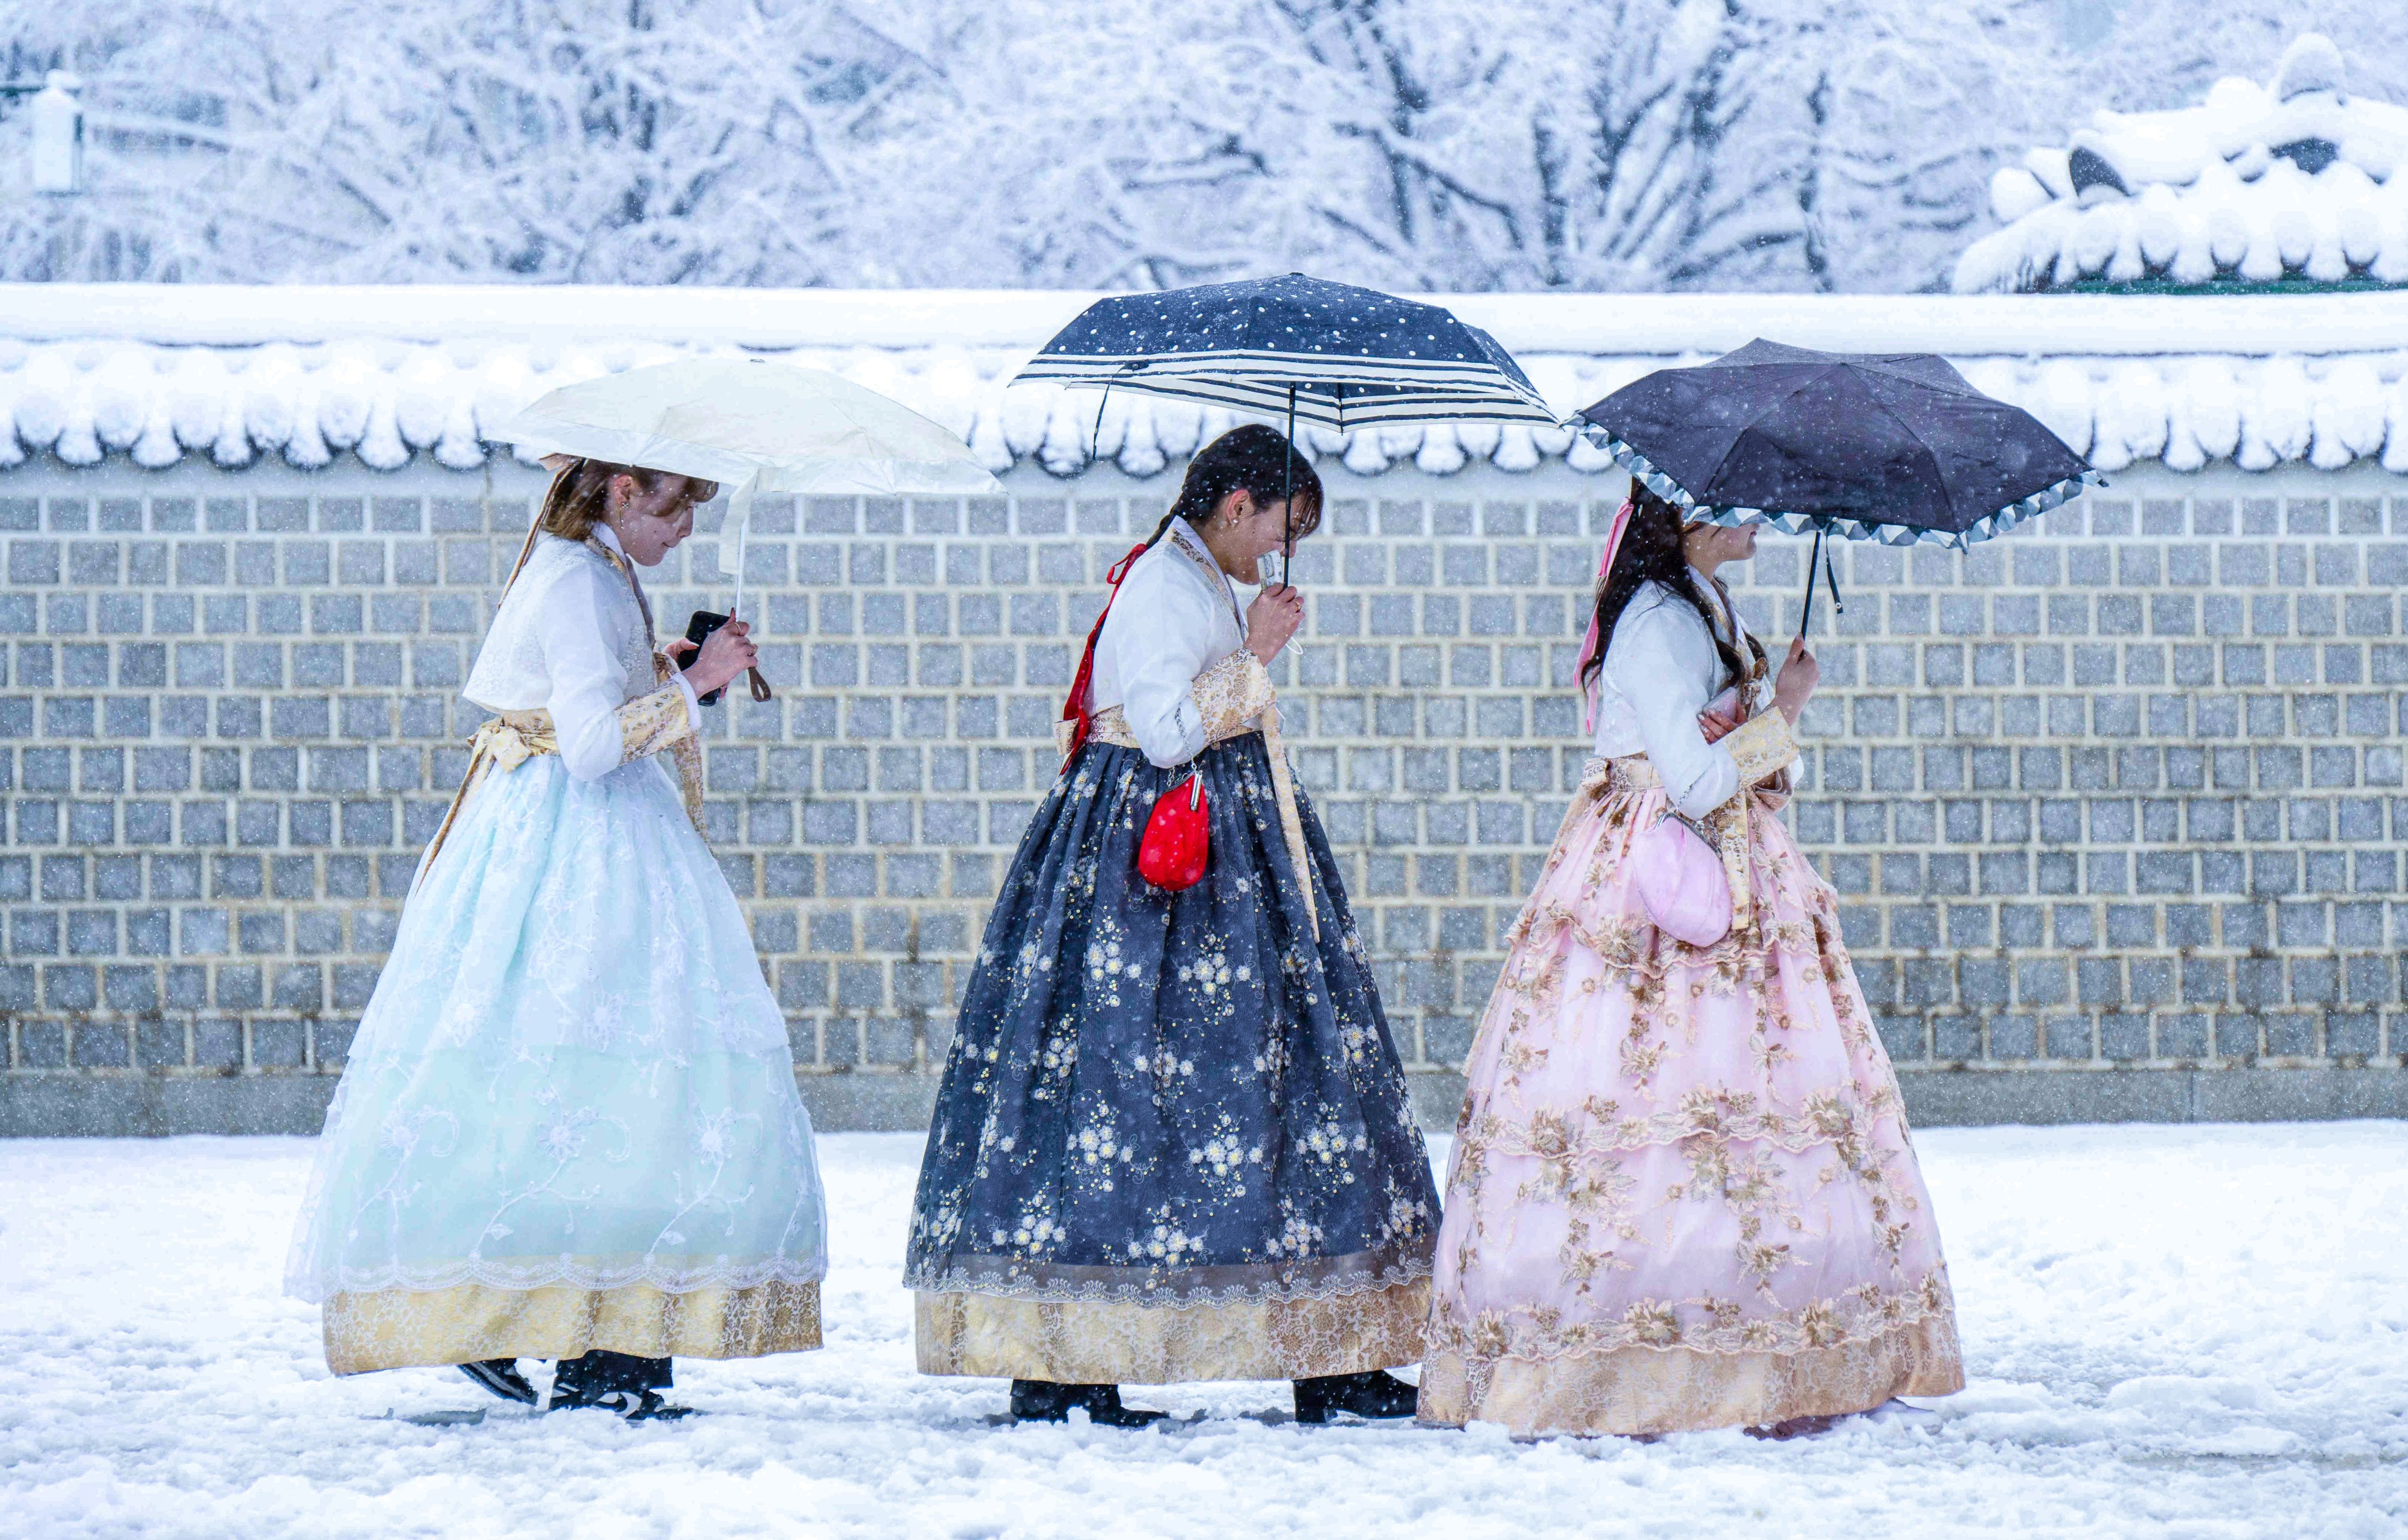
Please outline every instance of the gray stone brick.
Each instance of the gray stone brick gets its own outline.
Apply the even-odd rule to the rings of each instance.
[[[2389,903],[2401,889],[2399,727],[2408,648],[2397,640],[2404,524],[2375,498],[2202,497],[2186,482],[2088,504],[1967,556],[1852,546],[1842,554],[1857,600],[1833,619],[1791,824],[1844,900],[1840,923],[1895,1057],[1936,1063],[2338,1062],[2386,1051],[2384,1011],[2401,1004]],[[0,1008],[21,1013],[19,1065],[75,1072],[79,1055],[41,1019],[92,968],[97,1008],[191,1012],[194,1066],[333,1070],[348,1049],[348,1019],[296,1024],[293,1012],[362,1009],[415,856],[465,764],[452,702],[532,490],[496,488],[489,542],[484,502],[415,468],[365,497],[151,496],[148,486],[53,500],[45,535],[38,499],[0,499],[11,576],[0,626],[18,636],[0,698],[11,842],[57,857],[0,856],[0,897],[17,905]],[[796,900],[848,917],[772,971],[808,1066],[910,1068],[942,1051],[955,975],[902,949],[965,957],[1009,850],[1054,768],[1043,742],[1123,535],[1153,519],[1121,498],[1054,493],[1022,500],[765,499],[752,555],[781,699],[713,718],[706,821],[772,958],[796,943]],[[1314,633],[1275,667],[1299,784],[1319,796],[1402,1043],[1431,1063],[1457,1060],[1585,751],[1570,669],[1608,497],[1446,501],[1410,478],[1331,507],[1330,536],[1299,551]],[[1742,612],[1770,635],[1800,576],[1796,547],[1772,541],[1736,587]],[[878,904],[885,999],[846,1004],[838,973],[873,942],[849,916]],[[717,569],[699,551],[652,584],[670,612]],[[154,1072],[183,1063],[181,1036],[136,1030],[133,1063]]]

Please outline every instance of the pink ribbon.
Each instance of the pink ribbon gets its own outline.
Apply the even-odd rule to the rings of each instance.
[[[1633,511],[1633,500],[1627,498],[1620,508],[1610,528],[1598,568],[1598,577],[1600,589],[1609,575]],[[1592,660],[1600,656],[1606,640],[1599,636],[1594,605],[1575,669],[1575,682],[1581,681]],[[1584,686],[1586,699],[1584,728],[1593,735],[1601,687],[1601,672],[1598,682]]]

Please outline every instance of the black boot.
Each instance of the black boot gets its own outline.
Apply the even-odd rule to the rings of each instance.
[[[1296,1418],[1300,1424],[1326,1424],[1340,1412],[1366,1418],[1390,1418],[1414,1416],[1417,1403],[1417,1388],[1382,1371],[1299,1379],[1293,1382]]]
[[[538,1400],[533,1386],[519,1370],[515,1359],[496,1359],[462,1363],[456,1366],[467,1377],[501,1399],[534,1405]]]
[[[657,1391],[673,1386],[670,1359],[648,1359],[599,1349],[557,1363],[549,1410],[597,1407],[614,1412],[629,1421],[675,1419],[688,1415],[690,1409],[666,1403]]]
[[[1117,1385],[1083,1385],[1015,1378],[1012,1384],[1010,1406],[1014,1420],[1066,1421],[1071,1406],[1085,1406],[1093,1423],[1121,1428],[1144,1428],[1168,1417],[1167,1413],[1128,1408],[1122,1403]]]

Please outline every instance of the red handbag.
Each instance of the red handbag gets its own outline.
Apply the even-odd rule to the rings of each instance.
[[[1138,856],[1139,873],[1150,884],[1174,892],[1194,885],[1204,874],[1209,859],[1209,807],[1199,775],[1194,773],[1158,798],[1141,839]]]

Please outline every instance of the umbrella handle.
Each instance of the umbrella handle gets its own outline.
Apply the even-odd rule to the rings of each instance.
[[[1816,564],[1820,563],[1835,612],[1844,615],[1844,606],[1836,584],[1836,578],[1831,559],[1825,550],[1826,529],[1818,525],[1806,577],[1803,611],[1798,635],[1802,640],[1809,634],[1814,604],[1814,582]]]

